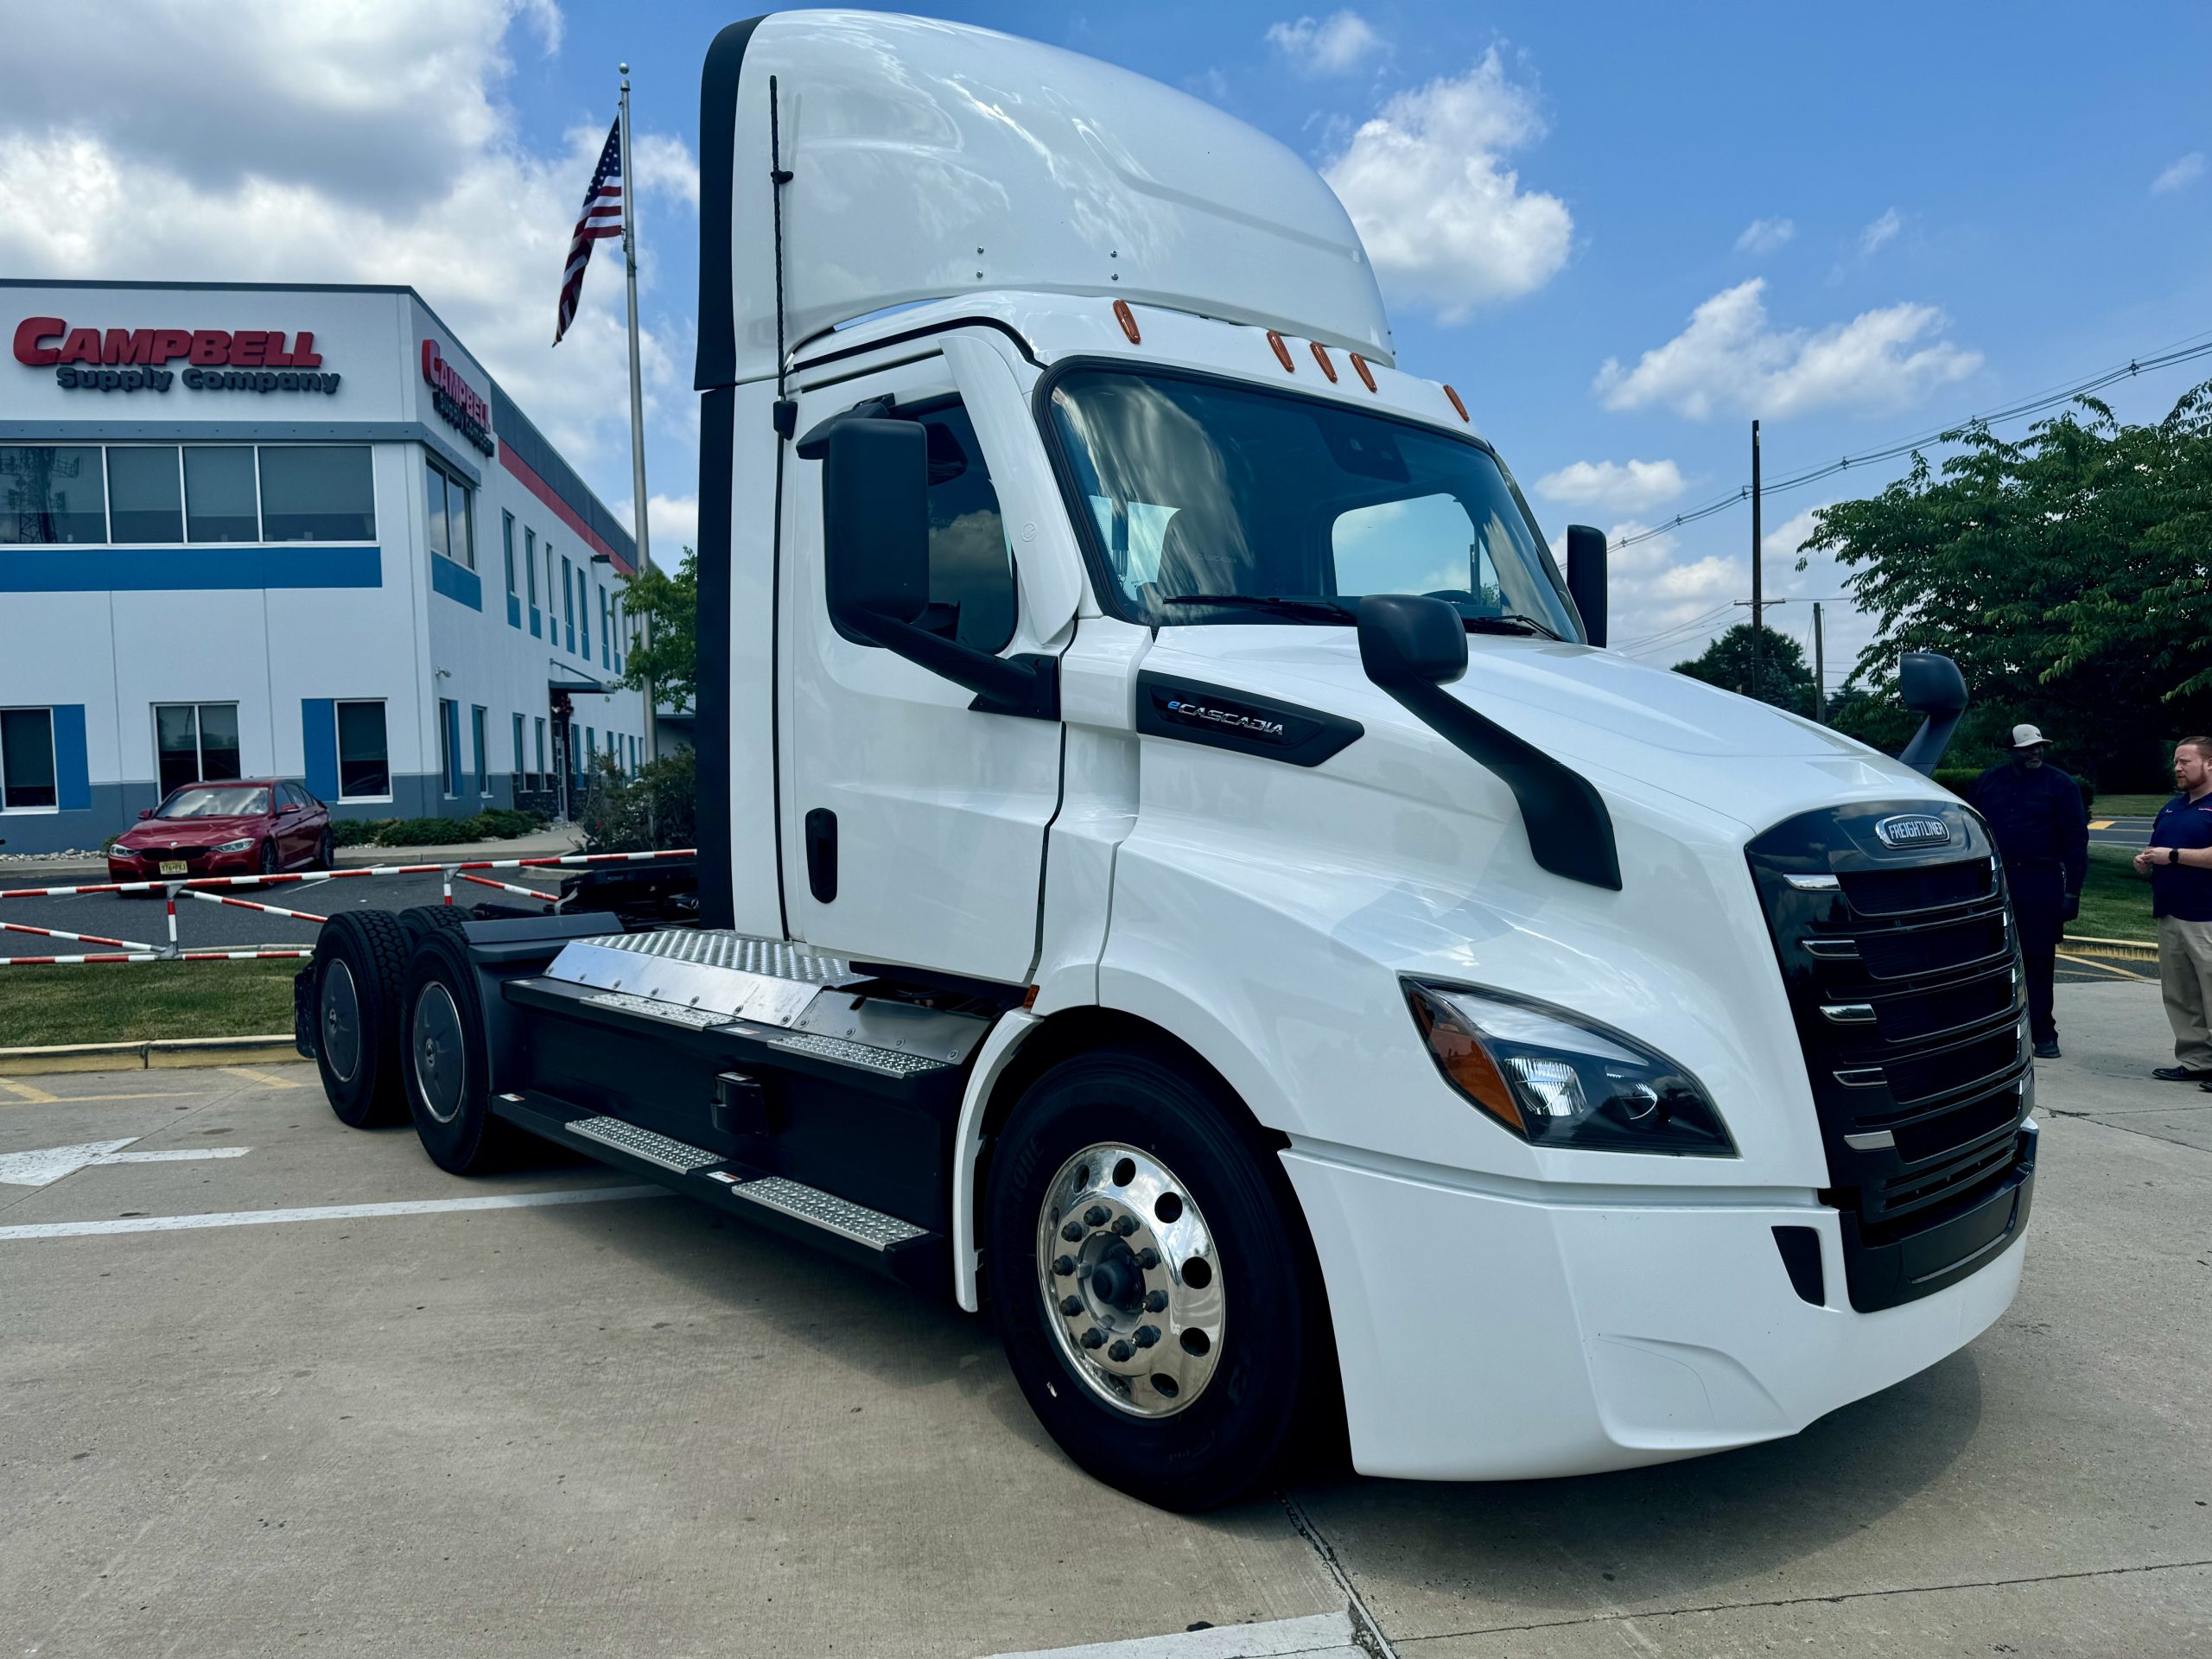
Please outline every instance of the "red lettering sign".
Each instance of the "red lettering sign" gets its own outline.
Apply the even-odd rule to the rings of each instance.
[[[290,351],[285,350],[286,334],[283,331],[151,328],[117,328],[71,327],[63,319],[46,315],[22,318],[13,334],[15,359],[29,367],[50,367],[60,363],[162,365],[183,357],[197,366],[319,369],[323,361],[310,331],[300,331]],[[488,422],[488,408],[454,375],[450,394],[464,403],[471,399]],[[434,352],[425,341],[426,371]]]
[[[425,338],[421,344],[422,374],[426,382],[451,397],[465,416],[480,426],[489,428],[491,417],[487,399],[474,391],[453,366],[442,358],[435,341]]]

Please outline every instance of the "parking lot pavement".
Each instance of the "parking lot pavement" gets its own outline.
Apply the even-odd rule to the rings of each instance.
[[[678,1199],[620,1197],[626,1179],[553,1155],[490,1181],[442,1176],[404,1131],[347,1132],[327,1114],[309,1067],[0,1080],[0,1626],[19,1653],[503,1653],[528,1650],[976,1656],[1129,1641],[1148,1659],[1350,1652],[1353,1596],[1390,1652],[1413,1656],[2171,1654],[2212,1650],[2212,1096],[2142,1077],[2166,1051],[2155,989],[2120,982],[2060,989],[2065,1058],[2040,1071],[2044,1146],[2023,1291],[1995,1329],[1932,1370],[1770,1446],[1615,1477],[1473,1487],[1332,1478],[1195,1519],[1154,1513],[1080,1476],[1036,1428],[982,1324]],[[183,1216],[219,1224],[123,1232]]]

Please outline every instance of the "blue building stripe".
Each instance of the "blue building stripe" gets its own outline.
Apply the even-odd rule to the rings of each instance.
[[[433,555],[430,559],[432,586],[437,593],[478,611],[482,611],[482,585],[479,575],[448,558]]]
[[[73,545],[14,547],[0,550],[0,593],[59,593],[343,588],[376,588],[383,585],[379,547],[296,543],[272,547],[183,545],[153,548],[91,548]]]
[[[302,699],[302,724],[306,779],[309,791],[325,801],[335,801],[340,793],[334,715],[334,699]]]
[[[51,710],[54,754],[57,807],[63,810],[82,810],[90,809],[91,795],[85,705],[54,705]]]

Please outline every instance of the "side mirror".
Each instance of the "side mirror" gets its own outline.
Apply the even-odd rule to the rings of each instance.
[[[279,805],[278,815],[283,816],[295,815],[302,810],[297,804],[288,802]]]
[[[139,820],[149,820],[154,816],[154,809],[140,809],[137,815]]]
[[[1905,652],[1900,659],[1899,677],[1901,699],[1908,709],[1924,715],[1923,725],[1897,757],[1905,765],[1932,777],[1970,700],[1963,677],[1954,658],[1934,652]]]
[[[1607,585],[1608,553],[1605,533],[1588,525],[1570,525],[1567,531],[1567,576],[1569,593],[1582,620],[1587,643],[1601,648],[1606,645],[1608,631]]]
[[[1374,594],[1359,601],[1357,635],[1363,668],[1370,680],[1389,692],[1415,685],[1438,685],[1459,680],[1466,670],[1468,657],[1465,624],[1459,611],[1444,600],[1419,595]]]
[[[833,618],[851,632],[874,640],[877,622],[912,623],[928,602],[928,434],[918,422],[862,417],[836,421],[824,435],[822,447],[825,572],[828,607]]]

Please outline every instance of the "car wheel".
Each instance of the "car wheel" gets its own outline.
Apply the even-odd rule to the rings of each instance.
[[[1056,1065],[1027,1090],[999,1136],[988,1179],[983,1268],[1011,1367],[1037,1418],[1072,1459],[1103,1482],[1166,1510],[1198,1510],[1235,1500],[1269,1470],[1290,1437],[1327,1319],[1306,1287],[1311,1255],[1287,1182],[1271,1178],[1218,1084],[1167,1052],[1135,1046],[1099,1051]]]
[[[310,869],[327,871],[335,868],[335,856],[334,840],[331,830],[327,826],[320,834]]]
[[[518,1133],[492,1114],[484,1018],[474,969],[467,961],[466,941],[456,932],[438,928],[418,939],[410,963],[404,993],[403,1069],[409,1110],[424,1149],[441,1168],[462,1175],[483,1173],[505,1162]]]
[[[399,1074],[400,999],[410,942],[395,918],[385,911],[342,911],[322,926],[314,954],[317,1062],[327,1098],[339,1120],[355,1128],[397,1122],[404,1116],[404,1096]]]
[[[264,875],[276,874],[279,868],[279,859],[275,836],[272,835],[264,838],[261,843],[257,861],[259,872]]]

